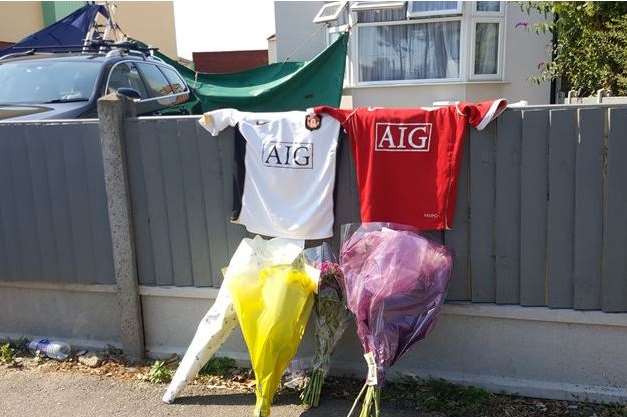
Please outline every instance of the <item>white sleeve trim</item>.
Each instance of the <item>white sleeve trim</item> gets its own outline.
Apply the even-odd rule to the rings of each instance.
[[[499,108],[503,102],[507,103],[505,99],[498,99],[493,101],[488,111],[481,121],[476,127],[477,130],[483,130],[491,121],[497,117],[506,109],[507,105],[504,105],[500,110]]]
[[[244,114],[235,109],[221,109],[205,113],[202,116],[198,121],[200,125],[208,131],[212,136],[216,136],[228,126],[234,127],[238,123],[244,118]]]

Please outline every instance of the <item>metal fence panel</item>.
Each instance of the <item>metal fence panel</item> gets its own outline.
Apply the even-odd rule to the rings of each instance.
[[[627,195],[624,191],[627,149],[627,111],[624,107],[570,108],[533,106],[522,109],[510,109],[483,131],[470,128],[459,174],[455,219],[452,230],[427,234],[455,249],[454,275],[448,295],[448,300],[500,303],[611,311],[627,311]],[[0,279],[113,284],[112,256],[97,123],[93,121],[0,124]],[[222,269],[246,233],[244,227],[228,222],[233,198],[233,129],[228,129],[215,138],[199,127],[194,117],[128,119],[126,125],[127,153],[139,278],[142,285],[177,286],[220,286]],[[335,235],[329,241],[335,250],[339,249],[341,224],[359,221],[359,198],[349,139],[343,136],[338,147],[335,194]]]
[[[108,221],[97,123],[84,121],[61,123],[0,124],[0,234],[3,256],[0,256],[0,280],[43,281],[110,284],[114,281],[112,261],[112,252]]]
[[[330,242],[332,247],[336,253],[339,251],[341,236],[341,226],[347,223],[360,222],[359,200],[357,184],[350,141],[347,135],[341,133],[340,135],[336,160],[336,169],[337,175],[334,190],[334,235]]]
[[[197,127],[197,121],[191,118],[171,119],[132,119],[127,122],[129,166],[132,195],[140,283],[145,285],[204,286],[218,285],[221,281],[221,270],[245,233],[240,226],[227,224],[231,201],[232,153],[233,132],[230,128],[215,138]]]
[[[627,242],[627,193],[625,189],[625,182],[627,178],[627,165],[625,161],[627,154],[627,109],[609,109],[608,159],[607,164],[607,205],[605,223],[603,257],[602,292],[602,304],[603,310],[612,312],[627,311],[627,258],[626,254]]]
[[[577,139],[577,117],[576,110],[551,110],[550,115],[551,127],[549,141],[549,184],[548,229],[547,241],[548,249],[548,273],[547,302],[549,306],[557,308],[567,308],[572,307],[573,299],[573,254],[574,220],[575,162],[575,154]]]
[[[600,308],[601,284],[601,259],[603,242],[603,162],[604,132],[604,111],[600,109],[581,109],[579,113],[579,136],[576,147],[575,200],[574,245],[574,257],[573,276],[574,292],[573,307],[579,309],[596,309]]]
[[[495,252],[496,302],[503,304],[518,304],[520,299],[520,187],[521,115],[519,111],[506,112],[499,118],[497,126],[495,188]]]
[[[470,277],[470,250],[469,246],[470,232],[470,164],[470,144],[468,139],[464,145],[464,153],[459,173],[455,215],[452,230],[449,230],[444,233],[444,243],[452,249],[455,253],[453,270],[453,274],[447,296],[448,300],[455,301],[467,301],[471,299]]]
[[[472,301],[479,302],[495,302],[496,294],[494,231],[495,201],[495,165],[496,123],[492,123],[480,132],[472,128],[469,135],[470,147],[470,215],[471,293]]]
[[[548,164],[548,147],[549,115],[547,111],[524,111],[522,115],[521,164],[521,198],[520,223],[521,237],[520,248],[521,252],[520,267],[520,304],[528,306],[542,306],[546,304],[546,246],[547,224]]]

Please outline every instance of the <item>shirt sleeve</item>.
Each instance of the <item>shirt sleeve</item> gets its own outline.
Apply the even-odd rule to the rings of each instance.
[[[327,106],[317,106],[313,108],[313,114],[327,114],[340,122],[340,124],[344,126],[348,120],[348,119],[355,110],[338,109],[333,107]]]
[[[484,129],[489,123],[500,115],[507,107],[507,101],[504,99],[498,99],[493,101],[486,101],[478,103],[466,103],[462,102],[457,105],[457,109],[460,114],[468,118],[468,123],[479,130]]]
[[[207,130],[212,136],[216,136],[228,126],[234,127],[244,118],[244,114],[235,109],[222,109],[204,113],[199,120],[199,124]]]

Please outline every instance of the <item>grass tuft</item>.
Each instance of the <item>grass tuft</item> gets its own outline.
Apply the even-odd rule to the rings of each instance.
[[[412,377],[405,377],[387,385],[382,393],[383,399],[390,403],[403,407],[410,407],[429,412],[446,413],[446,415],[474,415],[489,404],[492,394],[480,388],[457,385],[440,379],[423,380]]]
[[[11,347],[10,343],[5,343],[1,345],[0,346],[0,362],[7,364],[13,363],[13,362],[15,358],[15,350]]]
[[[222,357],[212,357],[207,363],[199,372],[200,375],[214,375],[228,377],[232,376],[233,372],[237,369],[235,360],[230,358]]]
[[[171,381],[173,373],[173,371],[167,367],[164,361],[157,360],[153,364],[150,369],[147,376],[147,380],[153,383],[167,383]]]

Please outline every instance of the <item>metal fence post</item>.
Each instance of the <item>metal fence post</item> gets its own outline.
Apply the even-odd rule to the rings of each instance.
[[[120,310],[120,334],[124,351],[130,360],[141,360],[144,356],[144,337],[141,304],[139,293],[133,230],[124,127],[125,118],[135,116],[134,104],[126,98],[115,94],[111,94],[98,99],[98,114],[100,121],[100,138],[108,212],[113,248],[114,271]]]

